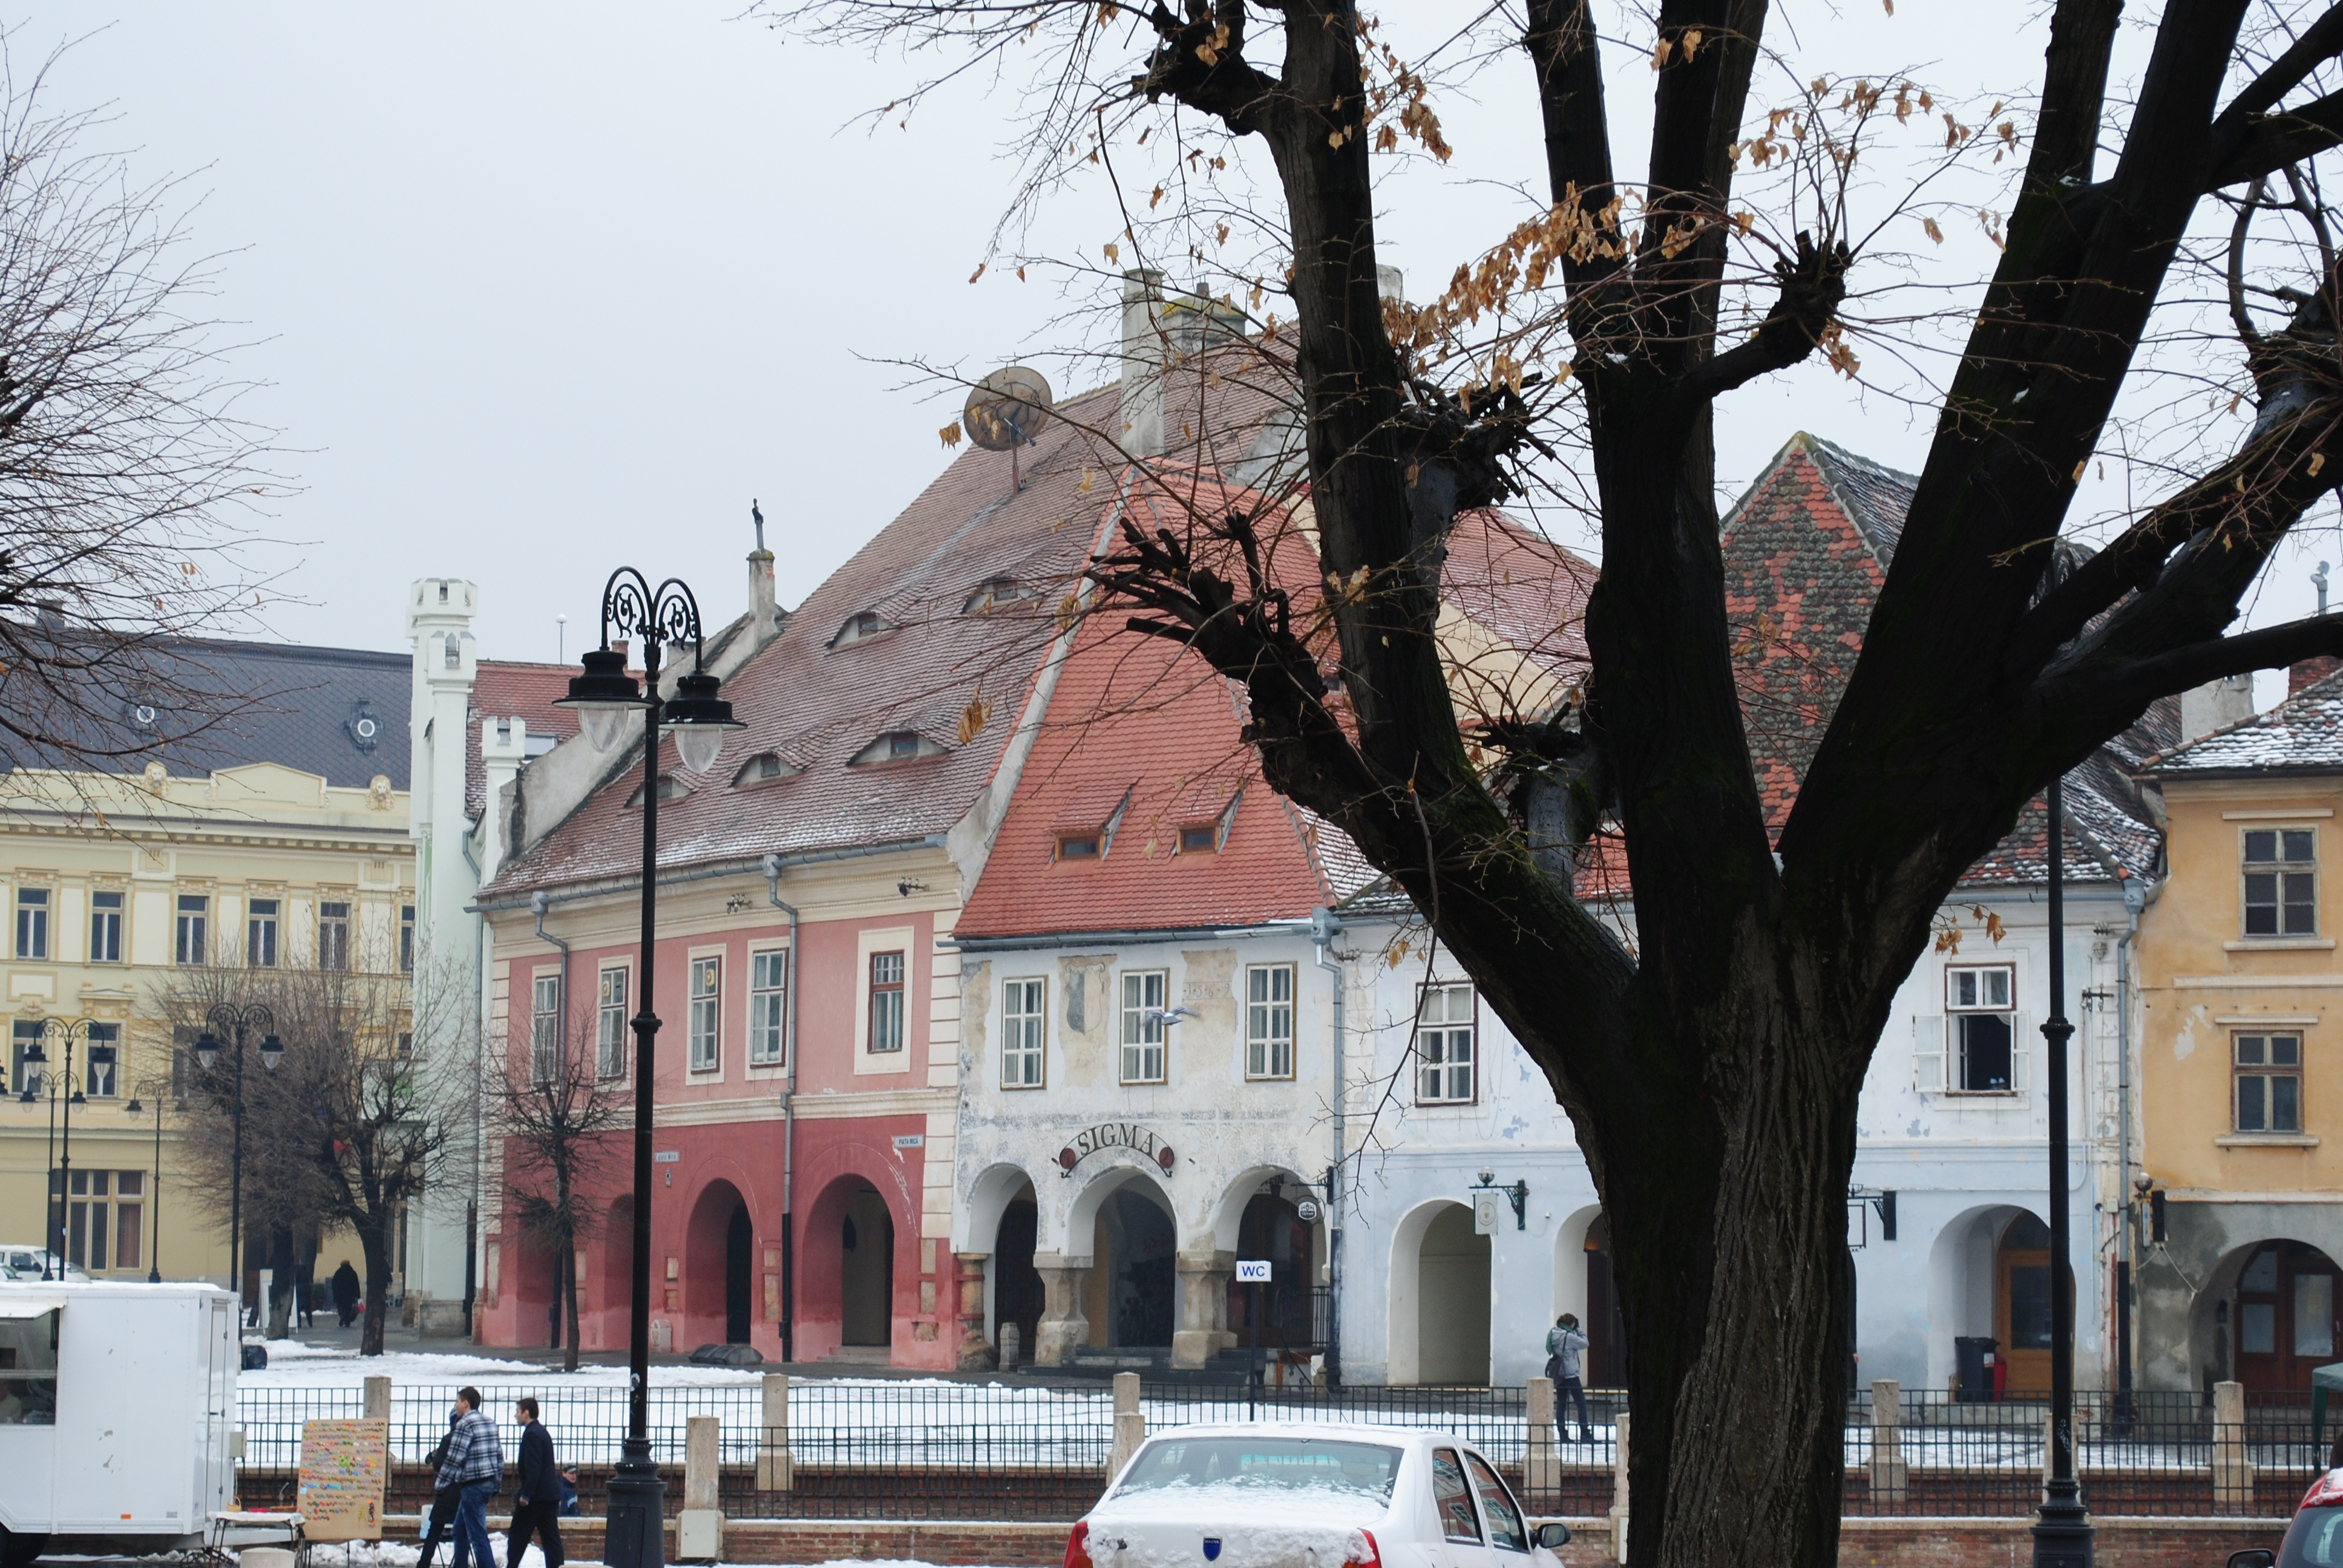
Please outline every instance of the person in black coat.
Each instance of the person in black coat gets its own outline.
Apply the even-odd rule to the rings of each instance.
[[[331,1278],[331,1289],[341,1327],[347,1328],[356,1315],[361,1291],[359,1277],[348,1261],[345,1260],[337,1269]]]
[[[505,1568],[518,1568],[532,1533],[538,1539],[546,1568],[562,1568],[566,1555],[558,1523],[562,1503],[562,1481],[550,1436],[539,1420],[538,1401],[526,1395],[516,1402],[515,1420],[522,1428],[518,1454],[519,1476],[508,1538]]]
[[[426,1526],[417,1568],[430,1568],[441,1537],[453,1526],[462,1490],[460,1486],[435,1487],[433,1502]],[[449,1437],[444,1435],[439,1443],[426,1456],[425,1464],[435,1475],[446,1458]],[[449,1431],[451,1434],[465,1408],[459,1404],[449,1414]]]

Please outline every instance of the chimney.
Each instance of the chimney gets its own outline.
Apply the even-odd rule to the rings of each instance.
[[[774,556],[760,547],[747,557],[749,570],[749,613],[751,638],[754,645],[760,647],[778,634],[781,620],[776,606]]]
[[[527,723],[518,716],[508,718],[484,717],[480,721],[480,750],[484,779],[480,864],[480,879],[484,883],[493,879],[508,853],[501,795],[527,764]]]
[[[2181,741],[2192,741],[2217,729],[2249,720],[2255,717],[2251,674],[2225,677],[2181,693]]]
[[[1376,269],[1377,278],[1377,291],[1380,299],[1398,303],[1404,303],[1403,274],[1401,268],[1379,263]]]
[[[2288,670],[2288,698],[2293,697],[2309,686],[2335,673],[2343,664],[2332,656],[2320,656],[2297,662]],[[2317,613],[2323,618],[2328,613],[2328,581],[2329,563],[2322,560],[2310,578],[2317,590]]]
[[[1121,385],[1121,445],[1127,456],[1143,458],[1161,457],[1164,450],[1162,380],[1166,350],[1161,318],[1163,273],[1154,269],[1131,269],[1125,271],[1122,298]]]

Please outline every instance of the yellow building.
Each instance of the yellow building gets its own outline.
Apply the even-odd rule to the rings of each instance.
[[[174,665],[190,679],[243,705],[219,722],[176,726],[166,698],[126,709],[124,732],[156,740],[141,772],[117,777],[18,766],[0,779],[0,897],[9,1026],[8,1098],[0,1106],[0,1245],[43,1243],[45,1174],[59,1168],[59,1130],[70,1111],[70,1184],[63,1217],[69,1257],[96,1277],[227,1280],[226,1195],[193,1190],[182,1173],[175,1089],[188,1070],[160,1006],[175,970],[202,965],[413,964],[414,859],[408,834],[410,655],[252,644],[204,643],[174,648]],[[317,1268],[322,1282],[345,1255],[364,1271],[354,1242],[328,1237]],[[75,1024],[73,1078],[67,1085],[57,1031]]]
[[[2327,878],[2322,863],[2343,860],[2343,675],[2298,670],[2293,696],[2263,716],[2221,729],[2151,760],[2146,777],[2162,790],[2168,871],[2139,926],[2141,1166],[2162,1191],[2142,1219],[2149,1232],[2139,1263],[2141,1375],[2147,1387],[2194,1388],[2234,1377],[2250,1389],[2308,1389],[2311,1369],[2343,1357],[2343,1013],[2327,1016],[2343,996],[2335,938],[2343,928],[2343,877]]]

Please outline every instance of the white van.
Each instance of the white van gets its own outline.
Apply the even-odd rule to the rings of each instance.
[[[234,1469],[231,1454],[239,1352],[234,1298],[226,1291],[203,1283],[0,1283],[0,1558],[11,1568],[31,1562],[54,1537],[105,1538],[146,1553],[202,1544],[212,1513],[233,1507]]]

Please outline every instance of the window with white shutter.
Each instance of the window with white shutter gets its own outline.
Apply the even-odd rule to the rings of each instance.
[[[1914,1088],[1921,1093],[1939,1093],[1945,1090],[1946,1019],[1941,1016],[1921,1015],[1914,1018]]]

